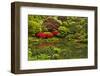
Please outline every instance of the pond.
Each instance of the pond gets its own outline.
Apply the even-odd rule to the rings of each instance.
[[[88,50],[87,43],[83,43],[74,41],[70,41],[65,38],[57,38],[43,39],[35,39],[34,37],[33,44],[29,45],[29,51],[28,55],[29,54],[28,56],[29,60],[47,60],[62,59],[74,59],[87,58],[88,56],[88,52],[87,48]]]

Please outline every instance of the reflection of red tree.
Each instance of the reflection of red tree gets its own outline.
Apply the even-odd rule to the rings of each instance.
[[[37,47],[42,47],[51,46],[55,46],[55,44],[58,44],[56,43],[60,41],[58,39],[57,41],[51,42],[45,42],[38,45]]]
[[[42,43],[37,47],[43,47],[50,46],[54,46],[54,43],[49,43],[51,42],[47,43]]]

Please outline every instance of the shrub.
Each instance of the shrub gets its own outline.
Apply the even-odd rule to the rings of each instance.
[[[28,23],[28,27],[29,31],[28,32],[32,34],[34,34],[38,32],[41,32],[42,30],[41,25],[38,23],[34,21],[29,21]]]

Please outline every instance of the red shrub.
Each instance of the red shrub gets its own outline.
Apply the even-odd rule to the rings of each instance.
[[[53,31],[52,34],[54,35],[58,35],[60,33],[57,31]]]
[[[46,38],[46,34],[42,32],[40,32],[36,34],[36,36],[42,38]]]
[[[40,32],[38,33],[34,36],[41,38],[52,38],[54,35],[50,32]]]
[[[48,38],[52,38],[54,35],[51,33],[47,33],[46,36]]]

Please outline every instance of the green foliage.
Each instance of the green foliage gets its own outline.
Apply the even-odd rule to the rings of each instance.
[[[64,33],[68,32],[68,28],[65,27],[65,26],[61,26],[57,29],[61,32],[65,32]]]
[[[34,34],[38,32],[41,32],[42,30],[42,26],[41,26],[43,22],[42,18],[43,20],[43,17],[41,16],[35,16],[29,15],[28,18],[28,30],[29,28],[28,33],[30,34]]]
[[[42,30],[41,25],[37,22],[30,21],[28,22],[29,26],[28,24],[28,29],[30,29],[29,32],[30,33],[34,34],[38,32],[41,32]]]
[[[64,26],[60,26],[58,29],[58,31],[61,33],[57,36],[64,37],[67,35],[67,34],[69,30],[67,30],[69,29]]]
[[[44,60],[61,59],[70,59],[83,58],[87,58],[88,52],[87,53],[88,46],[87,48],[88,40],[88,21],[87,17],[82,17],[66,16],[67,17],[60,16],[62,17],[58,16],[50,16],[34,15],[28,15],[28,59],[31,60]],[[55,36],[51,38],[39,38],[35,36],[36,33],[41,32],[51,32],[53,31],[48,31],[48,27],[47,29],[44,25],[43,27],[44,20],[45,20],[49,17],[53,19],[59,23],[59,26],[57,30],[55,30],[59,32],[60,33]]]

